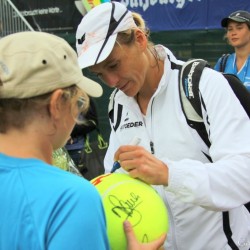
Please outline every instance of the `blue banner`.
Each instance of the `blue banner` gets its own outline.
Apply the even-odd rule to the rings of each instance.
[[[162,31],[185,30],[210,29],[221,29],[221,19],[227,16],[231,13],[238,10],[245,10],[250,11],[250,0],[121,0],[130,10],[140,13],[146,21],[151,31]]]
[[[245,10],[250,11],[250,0],[114,0],[122,2],[131,10],[140,13],[146,21],[151,31],[162,31],[185,30],[221,29],[220,25],[221,19],[227,16],[231,13],[237,10]],[[82,0],[11,0],[23,16],[25,17],[35,30],[39,30],[52,32],[57,31],[75,32],[76,28],[82,17],[76,6],[77,1],[80,5]],[[15,12],[12,18],[16,18]]]

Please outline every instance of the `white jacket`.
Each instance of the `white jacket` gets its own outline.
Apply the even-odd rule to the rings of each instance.
[[[170,223],[170,228],[165,245],[165,249],[172,250],[221,250],[232,249],[229,245],[223,229],[222,211],[229,211],[230,226],[233,240],[240,250],[246,250],[250,249],[250,214],[242,204],[250,201],[250,123],[247,115],[228,84],[221,74],[211,69],[205,68],[201,77],[200,90],[205,103],[210,124],[205,124],[210,134],[211,145],[209,153],[213,160],[211,164],[200,150],[206,148],[196,132],[188,126],[181,108],[178,86],[178,69],[171,69],[170,60],[178,65],[184,63],[177,60],[168,49],[158,45],[156,47],[161,56],[165,58],[165,65],[164,74],[155,93],[149,103],[146,115],[144,119],[135,100],[136,99],[126,96],[121,90],[114,94],[113,118],[110,122],[112,128],[109,147],[105,159],[106,172],[110,172],[112,167],[114,154],[120,145],[128,144],[135,135],[143,139],[140,144],[150,151],[150,141],[154,143],[155,156],[167,164],[169,171],[168,187],[154,186],[164,201],[168,210]],[[119,123],[119,111],[118,104],[122,106],[121,119]]]

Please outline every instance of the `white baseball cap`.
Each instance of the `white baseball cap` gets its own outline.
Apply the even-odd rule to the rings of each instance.
[[[78,26],[76,34],[76,45],[78,56],[78,61],[81,68],[85,68],[99,63],[103,61],[108,57],[112,50],[114,46],[118,33],[129,29],[137,27],[133,19],[132,13],[121,3],[117,2],[106,2],[95,7],[88,12],[83,18],[81,22]]]
[[[28,31],[12,34],[1,39],[0,40],[0,98],[20,98],[18,99],[34,97],[54,91],[55,89],[68,87],[75,84],[89,95],[93,97],[97,97],[101,96],[103,92],[102,88],[99,84],[84,76],[83,77],[82,71],[78,64],[77,55],[73,48],[63,39],[57,36],[44,32]]]

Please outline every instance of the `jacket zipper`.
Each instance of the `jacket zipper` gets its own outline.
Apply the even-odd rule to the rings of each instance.
[[[154,148],[154,144],[151,140],[150,142],[150,146],[151,154],[154,154],[155,153]]]
[[[164,188],[160,188],[161,196],[162,197],[167,208],[168,216],[170,222],[169,225],[169,230],[171,230],[172,234],[172,243],[173,249],[171,250],[176,250],[178,249],[177,244],[175,231],[173,214],[168,202],[167,198],[165,194]]]
[[[155,152],[154,145],[152,138],[153,138],[153,120],[152,122],[153,118],[153,108],[154,98],[152,99],[151,108],[151,126],[152,134],[151,132],[152,135],[150,141],[150,146],[151,154],[153,154],[154,156]]]
[[[169,218],[170,222],[169,227],[171,227],[171,225],[174,225],[174,220],[172,212],[169,204],[168,203],[166,195],[163,187],[159,187],[161,195],[162,198],[167,208]],[[151,106],[151,123],[152,135],[150,141],[150,146],[151,154],[155,154],[155,150],[153,140],[152,141],[153,135],[153,108],[154,98],[153,98]],[[173,250],[177,250],[177,243],[176,239],[175,228],[173,227],[174,228],[170,228],[170,229],[172,233],[172,240]]]

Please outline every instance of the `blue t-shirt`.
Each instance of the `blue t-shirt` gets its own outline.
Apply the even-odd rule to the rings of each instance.
[[[94,186],[86,180],[73,174],[47,164],[37,159],[27,159],[15,158],[0,154],[0,249],[5,250],[9,249],[14,250],[72,250],[104,250],[109,249],[109,245],[106,232],[106,223],[105,216],[100,196]]]
[[[238,71],[237,72],[236,59],[236,55],[237,54],[234,53],[230,54],[227,60],[224,72],[236,75],[241,81],[250,93],[250,55],[248,58],[242,68]],[[220,67],[221,59],[220,57],[214,68],[216,71],[220,71]]]

